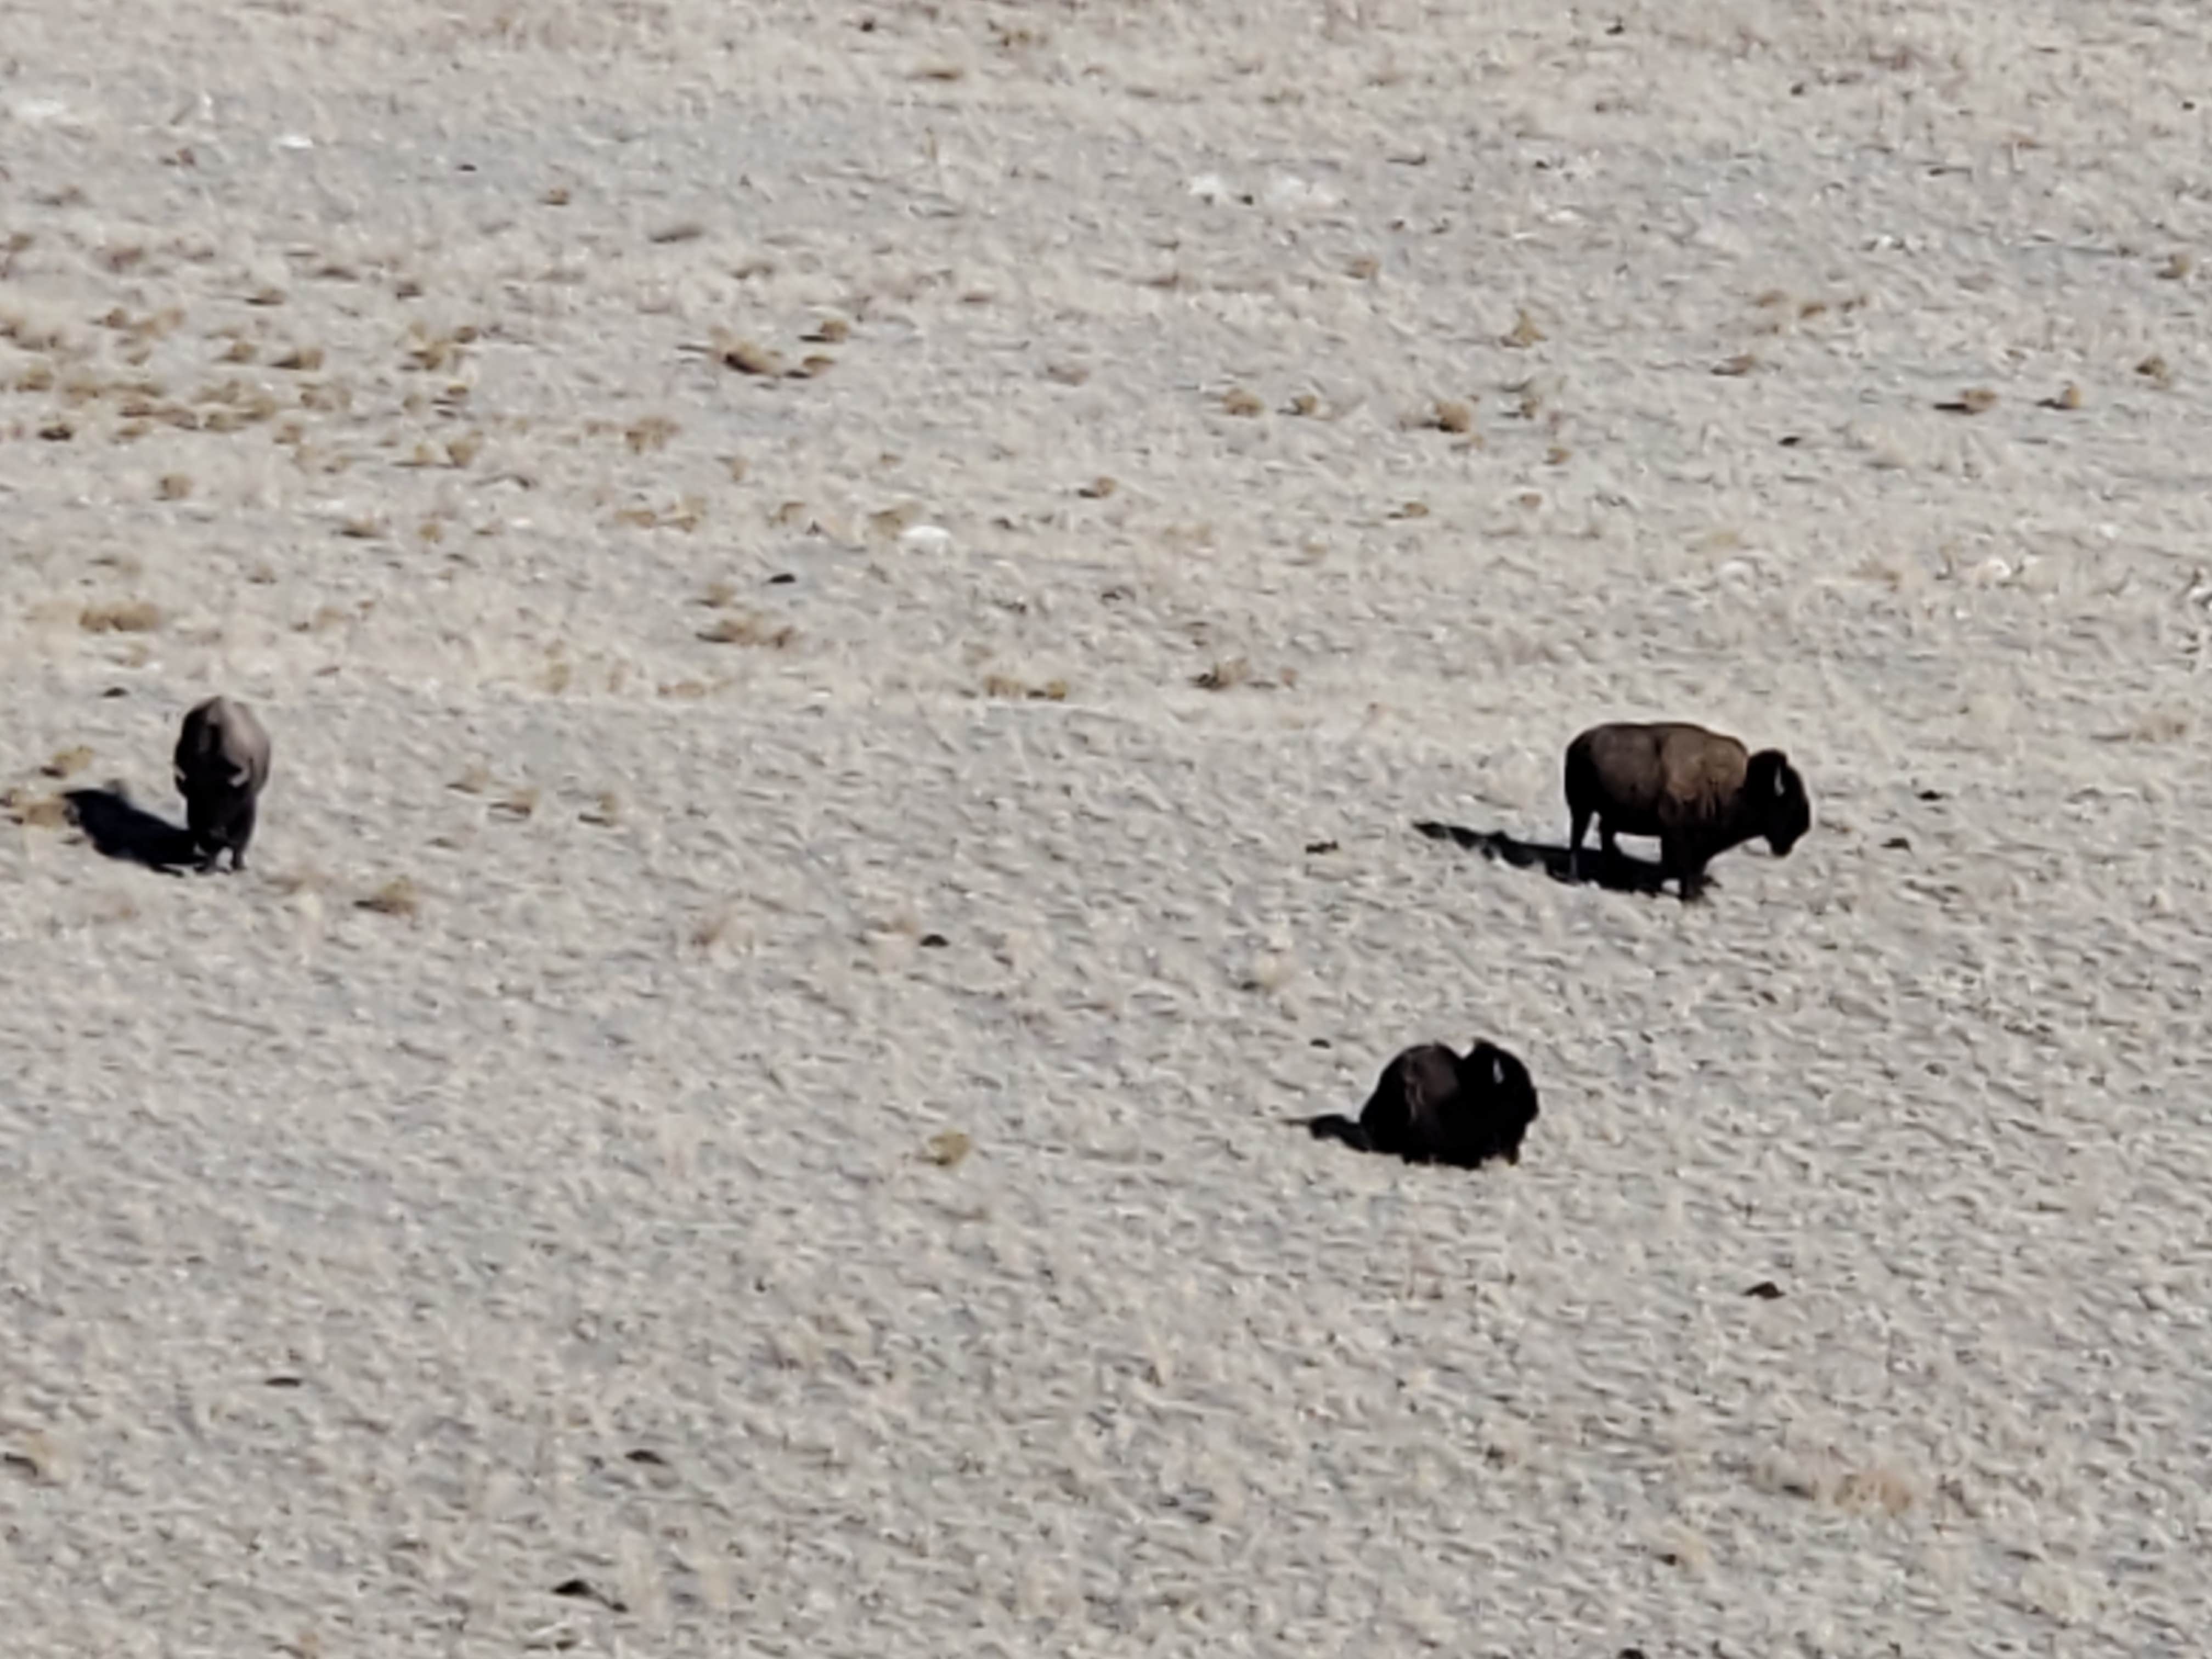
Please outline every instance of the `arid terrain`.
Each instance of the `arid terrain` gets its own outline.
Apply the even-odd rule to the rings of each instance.
[[[954,3],[184,3],[109,9],[15,0],[0,19],[0,1651],[107,1656],[1407,1655],[1523,1659],[2185,1654],[2203,1644],[2212,1468],[2212,9],[1807,0]],[[1791,854],[1729,853],[1704,903],[1551,879],[1566,741],[1594,720],[1665,716],[1785,747],[1813,792],[1814,829]],[[1488,1036],[1526,1060],[1543,1099],[1518,1167],[1418,1169],[1310,1138],[1297,1119],[1352,1110],[1400,1047]],[[181,816],[169,755],[185,708],[221,689],[260,714],[276,758],[246,871],[180,876],[136,857]]]

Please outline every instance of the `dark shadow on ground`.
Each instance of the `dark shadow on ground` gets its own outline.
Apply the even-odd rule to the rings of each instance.
[[[101,855],[173,873],[199,862],[189,830],[172,823],[135,805],[119,788],[79,788],[65,793],[75,822]]]
[[[1431,840],[1448,841],[1515,868],[1539,868],[1553,879],[1565,884],[1577,878],[1570,872],[1570,850],[1563,845],[1521,841],[1504,831],[1485,831],[1435,821],[1414,821],[1413,828]],[[1668,878],[1661,864],[1616,851],[1609,856],[1596,846],[1586,845],[1581,856],[1581,880],[1613,891],[1659,895]],[[1709,889],[1720,884],[1708,878]]]

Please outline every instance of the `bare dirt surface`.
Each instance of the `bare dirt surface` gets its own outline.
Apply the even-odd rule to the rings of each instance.
[[[2212,896],[2206,467],[2212,14],[2193,4],[1177,5],[148,4],[108,17],[43,0],[6,7],[0,45],[0,1646],[43,1656],[1459,1654],[1490,1657],[2180,1653],[2199,1641],[2212,1492],[2207,905]],[[1705,904],[1564,884],[1413,824],[1559,843],[1563,746],[1594,720],[1667,716],[1786,746],[1813,789],[1816,828],[1789,858],[1729,854]],[[1356,1106],[1397,1048],[1490,1035],[1528,1061],[1544,1103],[1518,1168],[1417,1170],[1313,1141],[1288,1119]],[[276,763],[245,873],[183,878],[135,863],[184,708],[220,688],[262,714]]]

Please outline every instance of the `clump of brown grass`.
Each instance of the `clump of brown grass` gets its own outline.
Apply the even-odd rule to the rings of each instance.
[[[983,688],[986,696],[1000,699],[1065,702],[1070,688],[1065,679],[1054,678],[1039,684],[1033,684],[1016,677],[994,672],[984,677]]]
[[[710,951],[729,936],[738,918],[735,904],[727,904],[701,918],[691,931],[691,944],[701,951]]]
[[[58,779],[66,779],[83,769],[93,759],[94,752],[88,746],[76,745],[58,750],[40,769],[45,775]]]
[[[1193,678],[1193,684],[1201,689],[1211,690],[1228,690],[1249,681],[1253,672],[1247,659],[1239,657],[1218,662]]]
[[[789,645],[797,634],[792,624],[775,623],[752,611],[739,611],[722,617],[698,632],[697,638],[713,643],[781,649]]]
[[[623,435],[632,453],[641,454],[660,451],[679,429],[678,423],[664,416],[653,415],[642,417],[625,429]]]
[[[419,896],[414,883],[404,874],[391,878],[374,891],[356,900],[355,907],[369,912],[405,918],[414,917],[419,910]]]
[[[672,527],[689,532],[696,530],[705,516],[706,502],[702,496],[687,494],[672,507],[660,508],[641,504],[618,509],[615,515],[617,522],[647,529]]]
[[[963,1132],[955,1129],[945,1129],[930,1137],[924,1154],[929,1161],[941,1167],[950,1168],[957,1165],[969,1155],[974,1146],[971,1138]]]
[[[60,829],[73,821],[73,811],[67,799],[58,795],[37,793],[22,788],[12,788],[0,794],[0,807],[13,822],[29,828]]]
[[[163,618],[156,605],[143,600],[94,602],[83,607],[78,615],[79,626],[88,633],[149,633],[158,629]]]
[[[752,339],[732,335],[718,328],[713,335],[712,355],[725,367],[741,373],[761,377],[774,377],[781,374],[784,366],[781,356]]]
[[[869,514],[866,520],[871,532],[883,540],[893,540],[920,520],[921,508],[919,503],[909,501]]]

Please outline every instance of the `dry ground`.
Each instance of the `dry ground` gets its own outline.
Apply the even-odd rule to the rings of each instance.
[[[1832,1656],[2184,1652],[2202,1638],[2212,1432],[2205,919],[2212,839],[2204,447],[2212,16],[2193,3],[1168,4],[149,4],[94,29],[59,0],[5,8],[0,89],[0,1589],[11,1652],[106,1655],[1334,1654]],[[1416,817],[1558,840],[1559,750],[1592,719],[1668,714],[1786,744],[1814,787],[1819,827],[1789,860],[1732,854],[1704,908],[1559,884],[1413,833]],[[276,735],[276,772],[246,875],[182,879],[101,857],[62,819],[61,793],[112,781],[172,817],[167,751],[184,707],[218,685],[253,702]],[[1518,1170],[1413,1171],[1310,1141],[1286,1117],[1352,1106],[1402,1042],[1489,1034],[1528,1060],[1545,1107]]]

